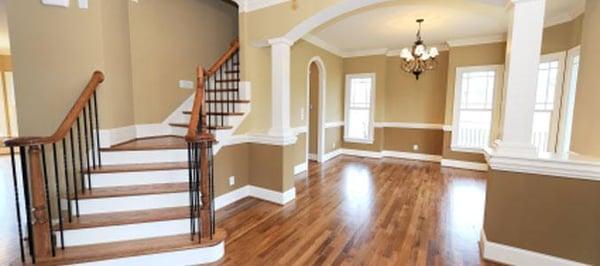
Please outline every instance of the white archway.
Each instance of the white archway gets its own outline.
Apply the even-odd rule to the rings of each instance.
[[[327,74],[324,62],[318,55],[308,60],[306,76],[307,81],[306,88],[306,107],[308,120],[306,140],[306,160],[308,160],[310,138],[310,68],[313,62],[317,66],[319,73],[318,92],[319,96],[318,98],[317,131],[318,129],[317,138],[317,161],[322,163],[325,149],[325,103],[327,78]]]

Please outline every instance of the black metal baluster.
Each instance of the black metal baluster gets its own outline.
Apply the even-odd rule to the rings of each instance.
[[[21,262],[25,263],[25,255],[24,251],[22,225],[20,207],[20,203],[18,190],[17,174],[16,169],[15,154],[14,147],[11,145],[10,149],[13,180],[14,188],[15,204],[17,219],[18,230]]]
[[[72,171],[73,187],[75,200],[76,210],[76,216],[78,217],[80,216],[78,200],[77,178],[77,174],[76,165],[74,144],[73,129],[71,127],[69,135],[70,133],[70,138],[71,158]]]
[[[208,97],[209,101],[205,101],[208,105],[209,114],[213,114],[214,110],[215,112],[214,103],[211,101],[210,100],[215,98],[214,93],[207,93]],[[208,129],[211,130],[212,126],[212,115],[209,115],[207,118],[208,121],[207,122]],[[207,86],[205,87],[210,88],[211,86],[210,79],[207,79],[206,82]]]
[[[226,70],[228,65],[230,62],[230,60],[227,60],[224,65],[220,68],[220,71],[224,72],[225,77],[226,75],[225,90],[224,90],[226,101],[226,106],[227,112],[225,113],[229,113],[230,111],[230,103],[231,105],[230,99],[229,88],[230,90],[231,81],[230,77],[225,70]]]
[[[80,168],[78,172],[80,174],[81,190],[83,193],[85,190],[85,178],[83,162],[82,151],[81,131],[80,121],[80,117],[78,117],[77,120],[77,134],[78,144],[79,164]]]
[[[28,174],[27,167],[26,150],[24,146],[19,146],[20,152],[22,172],[23,185],[24,197],[25,201],[27,225],[28,237],[27,236],[28,242],[29,252],[32,259],[32,263],[35,263],[36,259],[35,260],[34,242],[34,238],[32,230],[31,217],[31,204],[30,200],[29,187]]]
[[[46,159],[45,149],[44,145],[40,145],[41,147],[42,158],[43,170],[44,178],[45,184],[44,182],[46,197],[46,201],[48,213],[49,229],[50,234],[51,238],[52,254],[53,258],[56,254],[55,245],[53,230],[52,208],[50,200],[49,188],[48,177]]]
[[[96,125],[96,134],[97,148],[98,166],[101,167],[102,165],[100,150],[99,131],[100,129],[99,124],[98,113],[97,102],[96,91],[94,91],[93,96],[95,121]]]
[[[56,145],[55,143],[52,144],[53,152],[54,169],[55,173],[55,182],[57,197],[59,223],[59,227],[61,238],[61,249],[64,249],[64,233],[63,228],[62,209],[62,205],[61,201],[62,201],[60,190],[59,175],[57,158]]]
[[[90,162],[89,153],[90,152],[88,148],[89,146],[88,141],[88,137],[87,132],[88,134],[87,123],[87,118],[86,120],[87,114],[87,106],[85,106],[83,110],[83,119],[84,129],[85,145],[84,149],[86,157],[86,165],[88,180],[88,189],[92,191],[91,176],[91,166]]]
[[[192,176],[192,167],[191,148],[191,144],[189,143],[187,144],[188,152],[188,183],[189,193],[190,213],[190,225],[191,239],[193,242],[195,233],[194,230],[193,209],[193,205]]]
[[[91,153],[92,157],[92,165],[95,170],[96,168],[96,156],[95,149],[94,132],[93,128],[94,128],[92,116],[91,99],[88,102],[89,110],[88,115],[89,113],[89,119],[91,143],[91,149],[89,152]]]
[[[239,100],[240,98],[239,93],[240,95],[239,89],[240,91],[240,86],[239,82],[240,78],[239,59],[239,51],[237,51],[234,56],[235,60],[234,63],[235,61],[234,65],[236,65],[235,70],[235,74],[236,78],[238,81],[236,87],[236,100]]]
[[[220,81],[218,85],[218,92],[220,107],[219,113],[222,113],[216,117],[219,118],[220,118],[220,123],[217,123],[217,127],[225,125],[224,124],[224,120],[222,115],[221,114],[226,111],[225,110],[224,98],[222,88],[223,90],[223,84],[222,79],[223,81],[222,72],[220,68],[217,72],[217,74],[219,77],[218,81],[219,80]]]
[[[69,223],[72,222],[72,208],[70,190],[69,180],[68,169],[67,150],[66,145],[66,139],[65,137],[62,141],[63,160],[64,166],[65,181],[66,189],[67,202],[68,212],[68,219]]]

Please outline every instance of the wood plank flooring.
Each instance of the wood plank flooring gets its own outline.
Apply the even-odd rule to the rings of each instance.
[[[340,156],[324,164],[310,163],[309,172],[296,176],[297,199],[284,207],[254,199],[244,199],[217,212],[219,226],[228,232],[225,257],[215,265],[494,265],[480,259],[478,242],[483,219],[486,173],[454,169],[442,168],[438,164],[392,159],[370,159],[346,156]]]

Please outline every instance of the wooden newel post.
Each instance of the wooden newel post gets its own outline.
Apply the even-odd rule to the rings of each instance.
[[[51,235],[49,229],[49,219],[48,208],[46,200],[46,194],[44,177],[42,172],[41,157],[41,152],[40,147],[36,145],[37,146],[31,146],[28,151],[29,162],[30,182],[32,205],[32,227],[34,242],[34,250],[37,258],[45,258],[51,256],[52,246]]]
[[[202,206],[200,213],[201,223],[202,223],[201,228],[202,238],[211,238],[211,221],[212,223],[211,214],[211,204],[210,200],[209,179],[209,174],[208,170],[209,166],[208,161],[208,142],[204,141],[200,144],[201,150],[201,179],[200,186]]]

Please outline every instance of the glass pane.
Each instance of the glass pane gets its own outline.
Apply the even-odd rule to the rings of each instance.
[[[367,110],[357,109],[349,109],[348,126],[348,137],[352,139],[369,139],[369,128],[370,114],[370,110],[366,109]]]
[[[474,148],[483,148],[488,146],[491,127],[492,111],[461,111],[459,115],[458,129],[457,136],[457,140],[455,144],[461,147]]]
[[[491,109],[493,102],[493,95],[495,79],[495,71],[478,71],[472,72],[464,73],[462,77],[461,92],[461,102],[460,109]]]
[[[351,95],[350,96],[350,108],[370,108],[371,92],[371,84],[372,86],[371,78],[351,78],[350,91]]]
[[[535,109],[541,111],[549,111],[554,110],[554,103],[557,83],[559,62],[557,60],[548,62],[540,63],[539,67],[538,76],[538,84],[536,94],[536,100]]]
[[[547,111],[536,111],[534,114],[532,133],[532,143],[537,147],[539,152],[544,152],[548,151],[548,146],[550,127],[551,116],[551,112]]]

